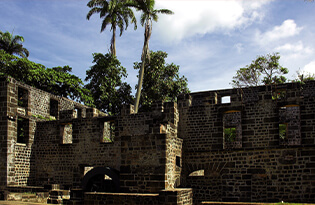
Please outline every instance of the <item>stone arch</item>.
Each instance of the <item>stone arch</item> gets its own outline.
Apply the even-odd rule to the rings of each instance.
[[[119,171],[109,167],[96,167],[94,168],[88,172],[87,172],[82,181],[82,189],[85,191],[109,192],[119,192],[120,190],[120,184]],[[107,175],[107,181],[105,178]]]

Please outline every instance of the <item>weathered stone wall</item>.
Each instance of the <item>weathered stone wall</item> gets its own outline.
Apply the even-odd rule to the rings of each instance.
[[[75,119],[64,121],[38,122],[37,127],[35,142],[33,146],[33,150],[35,158],[35,162],[31,170],[35,175],[35,184],[39,185],[52,184],[60,184],[64,186],[75,187],[81,187],[81,184],[84,173],[85,167],[110,167],[117,170],[120,169],[120,139],[115,137],[114,142],[106,143],[102,142],[103,133],[102,132],[102,124],[104,124],[104,118],[84,118],[82,119]],[[63,132],[61,132],[63,126],[66,126],[71,124],[72,130],[72,141],[64,140]]]
[[[186,182],[188,186],[193,188],[194,198],[197,201],[250,201],[257,202],[261,201],[272,202],[282,201],[309,202],[314,202],[315,193],[315,189],[313,181],[315,177],[315,153],[313,147],[302,147],[300,148],[274,149],[264,150],[238,151],[205,152],[197,154],[190,153],[186,159],[190,162],[186,164],[188,173],[201,169],[204,169],[204,176],[188,176]]]
[[[87,107],[78,103],[65,98],[61,98],[40,90],[17,81],[10,77],[3,77],[1,80],[1,101],[0,99],[1,107],[1,137],[2,135],[1,144],[1,163],[4,168],[2,177],[0,179],[0,184],[12,186],[12,185],[25,186],[30,183],[32,183],[32,177],[30,174],[30,164],[32,164],[31,154],[33,147],[34,136],[36,129],[36,122],[50,120],[54,119],[50,112],[50,99],[55,100],[58,104],[56,112],[69,109],[76,109],[80,112],[82,117],[85,117],[85,111]]]
[[[117,121],[117,128],[118,132],[121,137],[121,171],[120,175],[121,179],[121,187],[122,191],[131,192],[157,192],[162,189],[170,189],[176,187],[176,181],[179,181],[181,167],[176,165],[176,160],[181,158],[182,139],[177,138],[177,128],[178,114],[176,104],[172,103],[167,103],[163,104],[160,102],[155,105],[154,112],[133,114],[128,114],[133,111],[129,107],[125,107],[122,115]]]
[[[313,181],[315,177],[314,158],[315,138],[315,103],[314,84],[312,80],[304,85],[295,83],[272,86],[264,86],[252,88],[222,90],[189,94],[180,96],[178,102],[180,119],[178,136],[183,139],[183,167],[181,182],[184,186],[194,188],[194,200],[199,201],[213,200],[222,201],[293,201],[314,202],[315,185]],[[236,129],[236,137],[233,142],[226,142],[223,131],[227,127],[232,127]],[[230,102],[226,103],[221,102],[222,96],[230,96]],[[193,171],[203,171],[205,175],[192,176]],[[280,123],[285,127],[283,137],[280,137]]]
[[[6,110],[7,105],[8,97],[7,95],[8,91],[6,79],[1,78],[0,83],[0,187],[2,188],[6,186],[7,176],[7,135],[8,131],[7,114],[7,108]]]
[[[120,193],[93,193],[89,192],[85,193],[84,200],[84,204],[94,205],[105,203],[103,204],[124,205],[134,205],[139,204],[158,205],[162,204],[167,205],[178,205],[176,204],[185,205],[193,205],[192,189],[173,189],[171,190],[163,190],[158,193],[151,194],[127,193],[122,194]]]

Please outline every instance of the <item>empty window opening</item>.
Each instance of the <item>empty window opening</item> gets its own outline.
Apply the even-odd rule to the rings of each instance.
[[[79,108],[75,108],[76,113],[76,117],[74,118],[81,118],[82,116],[82,109]]]
[[[176,156],[176,166],[181,167],[181,157],[180,156]]]
[[[19,87],[18,88],[18,106],[23,107],[25,107],[25,109],[28,105],[28,91],[26,89]]]
[[[286,98],[286,91],[284,90],[277,90],[273,92],[272,95],[272,100],[282,100]]]
[[[231,103],[231,96],[223,96],[225,97],[221,97],[221,102],[222,104],[226,104]]]
[[[17,122],[17,141],[18,143],[22,143],[26,144],[28,142],[29,132],[29,120],[27,119],[22,118],[18,117]]]
[[[279,138],[285,140],[283,139],[287,139],[287,124],[279,124]]]
[[[224,128],[224,141],[228,143],[234,142],[236,139],[236,127],[227,127],[229,128]]]
[[[204,170],[199,170],[195,171],[189,174],[189,176],[204,176]]]
[[[61,135],[62,137],[61,144],[71,144],[72,142],[72,132],[73,128],[72,123],[70,123],[68,124],[62,125],[61,128]]]
[[[101,127],[102,127],[101,131],[102,131],[101,137],[101,141],[102,143],[106,143],[113,142],[114,141],[115,133],[115,129],[114,122],[109,122],[110,121],[106,122],[102,122]]]
[[[57,120],[58,114],[58,104],[59,104],[57,100],[51,99],[50,100],[50,115],[55,117]]]

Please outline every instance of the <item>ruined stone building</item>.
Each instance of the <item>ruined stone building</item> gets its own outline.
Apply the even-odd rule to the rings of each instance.
[[[154,105],[151,112],[142,112],[134,114],[132,105],[124,106],[120,116],[111,117],[97,110],[67,99],[56,96],[21,83],[10,77],[0,79],[0,145],[0,189],[1,193],[42,190],[57,183],[62,190],[82,190],[82,200],[87,204],[97,204],[100,200],[110,204],[196,204],[207,201],[228,201],[277,202],[281,201],[304,202],[315,202],[315,81],[309,81],[304,84],[294,83],[238,89],[228,89],[179,95],[177,103],[169,102],[165,103],[159,102]]]

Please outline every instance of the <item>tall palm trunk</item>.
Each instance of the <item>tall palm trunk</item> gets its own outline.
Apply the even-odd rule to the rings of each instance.
[[[116,57],[116,40],[115,42],[116,36],[116,26],[113,26],[112,29],[113,29],[113,33],[111,41],[110,51],[112,55]]]
[[[137,91],[136,95],[134,112],[137,113],[138,113],[139,102],[140,100],[141,92],[143,81],[144,71],[145,65],[145,61],[148,56],[148,61],[149,59],[149,40],[151,35],[152,29],[152,25],[149,19],[146,23],[145,25],[144,44],[141,58],[142,62],[140,72],[139,70],[139,75]]]

